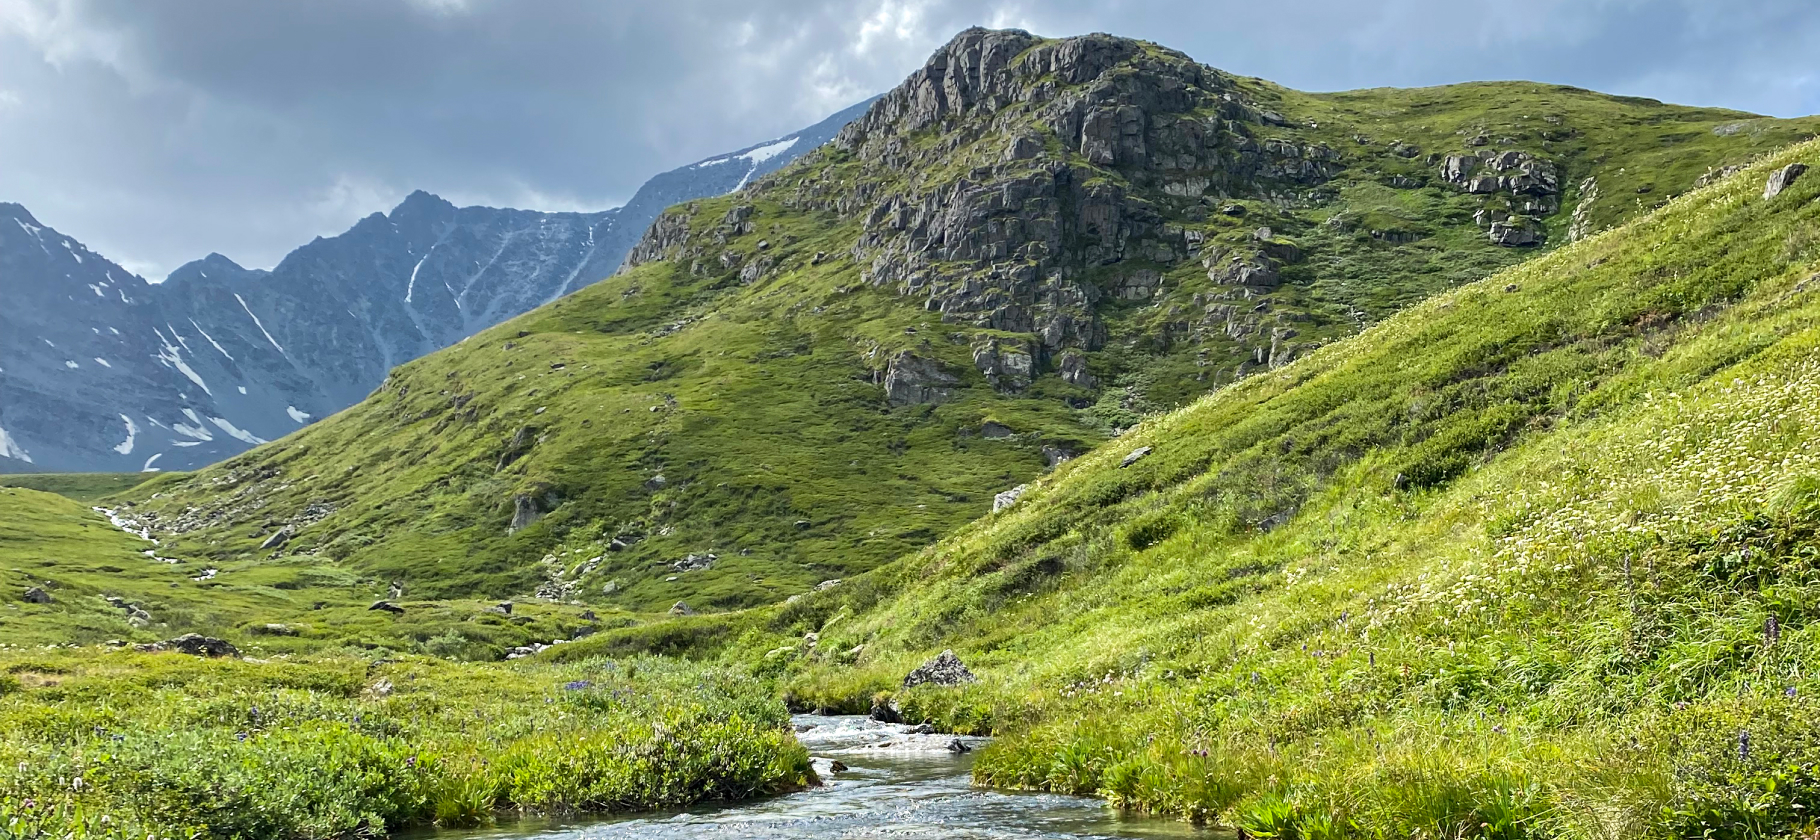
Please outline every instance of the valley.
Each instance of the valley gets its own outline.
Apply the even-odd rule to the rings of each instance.
[[[1219,71],[1149,41],[969,29],[803,156],[721,195],[690,197],[660,212],[611,274],[396,366],[348,409],[208,467],[153,476],[0,476],[0,802],[44,798],[29,836],[106,836],[97,807],[134,815],[120,834],[327,837],[485,823],[497,814],[619,813],[801,790],[843,777],[810,761],[808,716],[855,715],[981,741],[970,778],[990,790],[1099,797],[1125,813],[1258,837],[1809,837],[1820,805],[1816,532],[1820,527],[1820,298],[1820,118],[1784,120],[1519,82],[1310,94]],[[204,659],[163,650],[189,632],[233,643],[237,656]],[[308,767],[336,782],[298,788],[277,766]]]

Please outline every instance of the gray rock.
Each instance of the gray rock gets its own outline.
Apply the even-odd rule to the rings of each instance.
[[[228,657],[239,657],[240,653],[236,647],[227,641],[191,633],[161,642],[138,645],[134,649],[144,652],[174,652],[211,658]]]
[[[947,751],[957,754],[964,754],[972,751],[972,748],[959,739],[954,739],[946,747]]]
[[[1056,446],[1045,446],[1041,448],[1041,453],[1045,460],[1047,467],[1052,468],[1072,459],[1075,455],[1070,451]]]
[[[1507,220],[1492,223],[1488,235],[1491,242],[1504,247],[1526,247],[1538,245],[1542,240],[1541,231],[1530,220],[1520,217],[1512,217]]]
[[[260,545],[260,550],[268,550],[278,548],[288,541],[295,533],[294,529],[287,525],[269,535]]]
[[[1027,484],[1017,486],[1009,490],[998,493],[994,496],[993,512],[998,512],[1015,504],[1021,496],[1028,488]]]
[[[718,558],[714,553],[689,553],[683,558],[669,564],[670,570],[678,572],[685,572],[704,571],[710,569]]]
[[[1134,450],[1122,459],[1119,465],[1121,469],[1131,466],[1152,452],[1152,447],[1148,446],[1143,446]]]
[[[513,501],[513,515],[508,527],[508,533],[514,533],[527,527],[539,520],[545,513],[536,495],[529,493],[521,493],[514,496]]]
[[[368,611],[383,611],[395,614],[403,614],[405,611],[403,607],[386,600],[381,600],[375,602],[369,606]]]
[[[951,649],[943,652],[909,673],[903,681],[902,687],[906,689],[921,685],[932,685],[946,687],[952,687],[974,682],[978,679],[968,670]]]
[[[934,405],[946,402],[952,398],[950,387],[958,383],[958,379],[944,372],[936,361],[919,357],[908,351],[902,351],[890,359],[883,380],[887,402],[894,406],[903,406],[929,404]]]
[[[1062,379],[1070,384],[1089,389],[1095,389],[1099,386],[1097,379],[1087,370],[1087,359],[1086,355],[1077,351],[1068,351],[1061,354],[1058,363],[1058,371]]]
[[[895,699],[884,694],[874,695],[869,713],[869,717],[874,720],[886,723],[902,723],[903,721],[901,709]]]
[[[693,615],[694,611],[683,601],[679,601],[674,604],[669,613],[673,615]]]
[[[29,603],[38,604],[48,604],[53,603],[53,598],[47,591],[40,587],[31,587],[25,589],[23,598]]]
[[[1004,439],[1012,437],[1015,433],[1009,426],[993,421],[985,421],[980,428],[980,435],[986,439]]]
[[[1807,165],[1800,163],[1791,163],[1772,174],[1767,183],[1762,197],[1766,200],[1774,198],[1794,183],[1808,169]]]
[[[504,615],[509,615],[513,614],[514,604],[511,600],[506,600],[486,609],[486,612]]]

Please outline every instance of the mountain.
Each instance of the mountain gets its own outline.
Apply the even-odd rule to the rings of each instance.
[[[1814,132],[1817,120],[1778,120],[1519,82],[1313,95],[1221,72],[1154,44],[1100,35],[1048,40],[1017,31],[968,30],[819,149],[725,197],[686,202],[659,217],[615,276],[394,371],[370,397],[334,418],[190,476],[166,476],[128,492],[132,516],[231,585],[261,586],[274,563],[331,569],[431,599],[521,595],[640,610],[740,608],[802,595],[931,545],[1063,461],[1118,441],[1144,417],[1277,370],[1429,296],[1495,273],[1667,203],[1717,173]],[[1336,437],[1297,440],[1336,458],[1371,444]],[[1445,412],[1452,392],[1439,380],[1411,413]],[[1406,477],[1439,483],[1464,467],[1444,460]],[[1263,452],[1251,479],[1268,489],[1278,480]],[[1272,522],[1290,510],[1242,508],[1233,515]]]
[[[1008,509],[983,517],[927,550],[778,608],[603,635],[561,652],[564,658],[676,638],[700,640],[690,655],[729,648],[782,681],[798,707],[875,713],[998,737],[973,766],[981,785],[1105,796],[1117,806],[1222,825],[1258,837],[1801,837],[1813,831],[1820,674],[1820,362],[1820,142],[1802,142],[1621,227],[1427,300],[1362,332],[1141,424],[1123,437],[1033,483]],[[909,687],[905,674],[946,649],[968,669],[961,688]]]
[[[372,214],[341,235],[312,242],[291,253],[271,271],[245,269],[217,253],[180,267],[163,284],[150,284],[36,220],[21,206],[0,203],[0,294],[9,304],[0,322],[0,471],[123,471],[194,468],[221,460],[354,404],[371,392],[390,369],[610,275],[654,218],[670,203],[728,193],[823,143],[866,107],[863,102],[795,134],[655,176],[623,207],[596,213],[547,213],[455,205],[420,190],[387,214]]]

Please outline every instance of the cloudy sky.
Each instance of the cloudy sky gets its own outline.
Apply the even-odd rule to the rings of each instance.
[[[650,174],[792,131],[898,82],[951,34],[969,25],[1016,26],[1049,36],[1104,31],[1158,41],[1220,68],[1312,90],[1437,84],[1479,79],[1530,79],[1783,116],[1820,112],[1820,8],[1811,0],[1273,0],[999,0],[661,0],[0,0],[0,201],[19,201],[44,221],[152,279],[213,250],[263,268],[315,235],[331,235],[421,187],[457,201],[547,209],[601,209],[622,202]]]

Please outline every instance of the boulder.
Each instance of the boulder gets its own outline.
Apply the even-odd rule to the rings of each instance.
[[[693,615],[694,611],[684,601],[677,601],[669,611],[673,615]]]
[[[381,600],[375,602],[368,607],[369,611],[384,611],[395,614],[402,614],[405,612],[404,608],[387,600]]]
[[[1807,165],[1800,163],[1792,163],[1778,170],[1772,174],[1767,183],[1763,195],[1764,200],[1772,199],[1794,184],[1797,179],[1807,170]]]
[[[1059,447],[1051,446],[1045,446],[1040,450],[1048,468],[1053,468],[1064,462],[1071,460],[1074,456],[1073,452]]]
[[[1506,247],[1526,247],[1538,245],[1541,241],[1541,232],[1525,218],[1513,217],[1504,221],[1492,222],[1489,232],[1489,239],[1494,244]]]
[[[1150,454],[1153,448],[1149,446],[1143,446],[1134,450],[1122,459],[1119,465],[1121,469],[1128,467]]]
[[[514,608],[514,603],[509,600],[498,603],[492,607],[487,608],[486,612],[504,615],[511,615]]]
[[[947,687],[957,686],[974,682],[978,679],[968,670],[952,650],[945,650],[940,654],[909,673],[904,680],[902,685],[905,689],[921,685],[933,685]]]
[[[903,723],[901,709],[895,699],[883,693],[874,696],[869,713],[869,717],[874,720],[886,723]]]
[[[287,525],[269,535],[260,545],[260,550],[270,550],[280,547],[294,535],[294,530],[291,526]]]
[[[28,603],[39,604],[49,604],[53,602],[53,598],[42,587],[29,587],[24,592],[24,598]]]
[[[945,749],[953,754],[963,754],[972,751],[972,748],[959,739],[952,739]]]
[[[1001,492],[995,495],[993,505],[993,512],[998,512],[1013,505],[1028,488],[1027,484],[1017,486],[1009,490]]]
[[[1015,433],[1009,426],[993,421],[987,421],[981,424],[980,433],[983,438],[990,439],[1003,439],[1012,437]]]
[[[161,642],[137,645],[135,649],[142,652],[175,652],[211,658],[226,657],[239,657],[240,653],[237,648],[227,641],[191,633]]]

